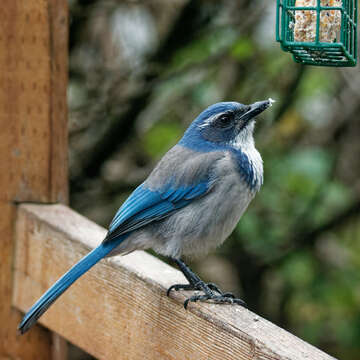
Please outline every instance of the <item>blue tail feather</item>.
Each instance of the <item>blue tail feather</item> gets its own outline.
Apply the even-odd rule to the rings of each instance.
[[[42,314],[52,305],[59,296],[63,293],[81,276],[119,245],[127,236],[123,236],[108,242],[106,242],[101,244],[84,257],[50,287],[27,312],[19,325],[18,329],[21,334],[23,334],[31,328]]]

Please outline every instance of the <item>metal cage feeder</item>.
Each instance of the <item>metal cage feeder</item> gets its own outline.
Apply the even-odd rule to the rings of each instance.
[[[281,43],[281,47],[285,51],[291,52],[295,61],[304,64],[323,66],[356,66],[357,60],[357,0],[277,0],[276,33],[276,40]]]

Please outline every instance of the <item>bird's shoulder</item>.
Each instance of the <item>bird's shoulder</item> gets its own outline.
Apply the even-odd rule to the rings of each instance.
[[[171,180],[174,184],[187,185],[195,184],[200,181],[205,181],[211,178],[213,168],[218,161],[224,157],[224,151],[203,152],[199,152],[185,147],[181,145],[177,144],[164,155],[145,182],[145,185],[150,188],[157,188],[161,187]]]

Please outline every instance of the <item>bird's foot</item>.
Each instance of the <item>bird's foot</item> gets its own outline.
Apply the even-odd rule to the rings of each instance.
[[[221,295],[212,294],[212,295],[207,294],[203,295],[195,295],[185,300],[184,304],[184,308],[187,309],[189,302],[205,301],[210,301],[217,304],[236,304],[240,305],[244,307],[247,307],[245,302],[241,299],[235,298],[233,294],[229,293],[225,293]]]
[[[174,291],[185,290],[197,290],[205,293],[202,295],[194,295],[185,300],[184,305],[185,310],[189,302],[206,301],[210,301],[214,303],[223,304],[238,304],[242,306],[246,307],[246,303],[242,300],[235,297],[232,293],[228,292],[222,292],[216,284],[212,283],[206,283],[201,280],[193,284],[176,284],[171,286],[167,291],[167,297],[173,289]]]
[[[189,282],[189,284],[176,284],[171,286],[167,291],[168,297],[172,290],[178,291],[179,290],[194,290],[201,291],[205,294],[198,294],[194,295],[185,300],[184,305],[185,310],[189,302],[204,301],[210,301],[214,303],[238,304],[246,307],[246,304],[243,300],[235,298],[234,294],[227,292],[225,293],[220,290],[218,286],[213,283],[206,283],[199,278],[181,259],[173,259],[183,273],[186,278]]]

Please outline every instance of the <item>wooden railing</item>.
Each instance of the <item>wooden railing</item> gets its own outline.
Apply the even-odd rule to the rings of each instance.
[[[104,238],[105,230],[64,205],[67,201],[67,177],[66,94],[67,72],[67,19],[66,0],[3,0],[0,12],[0,177],[0,212],[1,245],[0,258],[0,359],[57,359],[67,359],[65,338],[99,359],[289,359],[327,360],[331,357],[257,315],[239,306],[190,303],[187,311],[182,307],[186,292],[173,292],[169,299],[165,290],[172,284],[184,281],[183,274],[145,252],[136,252],[130,255],[103,260],[74,284],[40,320],[40,324],[23,336],[17,335],[16,328],[24,311],[63,273]]]
[[[166,295],[166,290],[170,285],[185,281],[182,273],[144,252],[139,251],[125,256],[104,260],[92,269],[70,288],[40,320],[42,324],[98,358],[105,359],[247,359],[298,359],[325,360],[331,357],[280,328],[240,306],[205,304],[190,304],[187,311],[181,306],[187,294],[174,292],[169,299]],[[14,288],[13,305],[24,311],[65,271],[101,241],[107,231],[63,205],[38,205],[30,204],[19,206],[16,227],[16,244],[14,272]]]

